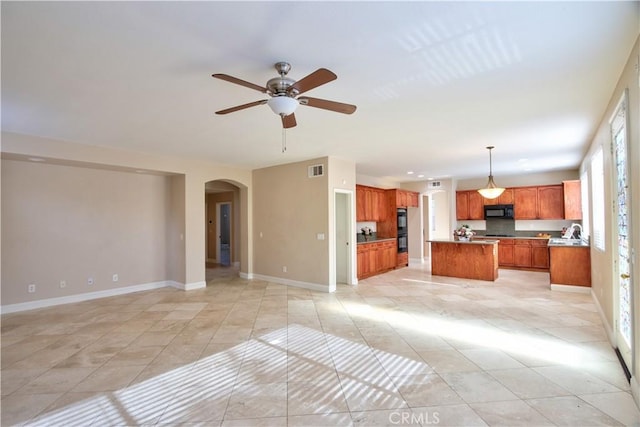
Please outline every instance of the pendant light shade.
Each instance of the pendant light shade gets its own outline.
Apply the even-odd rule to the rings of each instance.
[[[267,103],[273,112],[281,116],[286,116],[292,114],[296,109],[298,105],[298,101],[295,99],[285,95],[281,96],[275,96],[269,99]]]
[[[492,171],[492,167],[491,150],[495,147],[493,146],[485,147],[489,150],[490,158],[490,171],[487,185],[483,188],[477,191],[485,198],[490,199],[494,199],[500,196],[505,190],[505,188],[498,187],[495,183],[493,178]]]

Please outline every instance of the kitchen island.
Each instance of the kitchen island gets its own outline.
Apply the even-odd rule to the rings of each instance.
[[[429,240],[431,247],[431,271],[432,275],[455,277],[489,281],[495,281],[498,277],[498,240],[459,241],[449,240]]]

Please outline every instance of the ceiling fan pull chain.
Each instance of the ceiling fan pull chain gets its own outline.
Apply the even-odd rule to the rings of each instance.
[[[286,143],[286,128],[282,128],[282,153],[286,152],[287,148]]]

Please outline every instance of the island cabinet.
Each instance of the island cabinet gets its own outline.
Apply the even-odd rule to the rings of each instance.
[[[591,274],[590,251],[589,246],[581,246],[577,247],[571,246],[554,246],[549,247],[550,253],[550,279],[551,285],[566,285],[591,287]]]
[[[582,220],[582,212],[581,189],[581,184],[580,180],[563,181],[564,199],[564,217],[568,220]]]
[[[457,220],[480,220],[484,219],[484,209],[485,199],[475,190],[470,190],[466,191],[456,191],[456,216]]]
[[[386,200],[385,191],[377,188],[359,185],[356,185],[356,221],[385,221],[389,215]]]
[[[431,271],[432,275],[464,278],[489,281],[495,281],[498,277],[498,246],[497,241],[485,240],[487,241],[458,242],[452,241],[430,241],[431,247]]]
[[[357,244],[357,275],[358,279],[363,279],[392,269],[396,267],[396,253],[397,251],[395,238],[390,240],[376,241]]]
[[[564,219],[564,198],[562,185],[551,185],[545,186],[518,187],[514,188],[514,215],[515,219],[520,220],[528,219],[532,220],[537,219]]]

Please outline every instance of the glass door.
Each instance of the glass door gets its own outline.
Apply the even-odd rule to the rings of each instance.
[[[614,279],[614,300],[616,316],[616,343],[621,355],[628,367],[631,367],[632,359],[631,354],[633,330],[632,294],[633,290],[631,268],[631,233],[629,193],[629,184],[626,116],[626,92],[611,120],[613,148],[615,199],[614,205],[616,224],[615,234],[617,238],[617,245],[613,245],[617,253],[615,258],[616,268]]]

